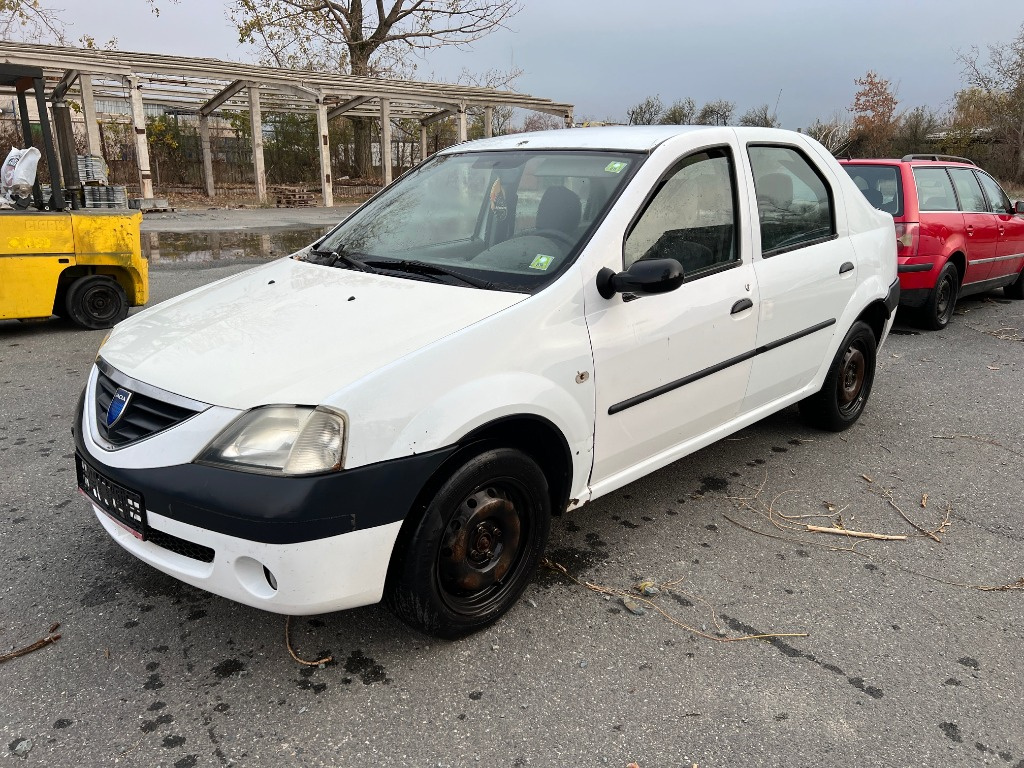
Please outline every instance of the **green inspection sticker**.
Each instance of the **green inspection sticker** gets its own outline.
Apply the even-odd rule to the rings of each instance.
[[[620,173],[627,165],[627,163],[622,161],[613,161],[606,166],[604,170],[611,173]]]
[[[553,257],[548,255],[538,254],[529,266],[530,269],[547,270],[553,261]]]

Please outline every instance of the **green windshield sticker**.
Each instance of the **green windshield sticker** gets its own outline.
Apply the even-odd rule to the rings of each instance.
[[[608,164],[605,168],[605,172],[616,173],[620,173],[627,165],[627,163],[622,161],[613,161]]]
[[[529,266],[532,269],[543,270],[547,270],[553,261],[553,257],[548,255],[538,254]]]

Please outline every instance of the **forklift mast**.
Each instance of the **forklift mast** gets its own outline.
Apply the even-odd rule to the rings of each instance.
[[[38,174],[33,187],[33,197],[37,209],[65,210],[66,204],[64,191],[47,108],[44,75],[42,68],[0,64],[0,87],[15,89],[19,107],[24,148],[33,147],[32,124],[29,117],[27,91],[34,92],[40,127],[42,147],[38,147],[45,158],[51,181],[51,198],[44,200]],[[77,178],[77,167],[74,155],[74,145],[65,148],[69,136],[63,136],[62,155],[66,155],[64,169],[66,178]],[[77,197],[72,194],[70,202],[74,208],[78,208]],[[70,119],[65,111],[67,119],[67,133],[70,133]],[[55,106],[55,117],[59,108]],[[71,168],[67,167],[69,159]]]

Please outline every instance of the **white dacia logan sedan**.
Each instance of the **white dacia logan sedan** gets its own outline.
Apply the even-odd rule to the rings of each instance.
[[[660,126],[594,128],[511,135],[450,147],[413,169],[309,248],[147,309],[116,326],[100,350],[81,400],[76,426],[77,480],[105,530],[130,553],[179,580],[251,606],[286,614],[314,614],[385,601],[401,619],[426,633],[453,638],[489,625],[515,604],[543,555],[552,515],[575,509],[794,403],[813,424],[840,431],[858,420],[872,389],[877,351],[891,327],[899,291],[893,218],[874,209],[824,147],[804,135],[774,129]]]

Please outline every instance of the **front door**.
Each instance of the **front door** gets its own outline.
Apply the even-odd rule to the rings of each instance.
[[[607,491],[670,461],[682,446],[737,416],[746,387],[757,328],[757,290],[749,257],[740,247],[735,156],[729,147],[714,147],[683,157],[662,179],[624,240],[624,267],[639,259],[675,258],[682,265],[687,281],[672,293],[639,297],[623,293],[588,310],[587,321],[594,351],[597,401],[594,466],[590,485]]]

